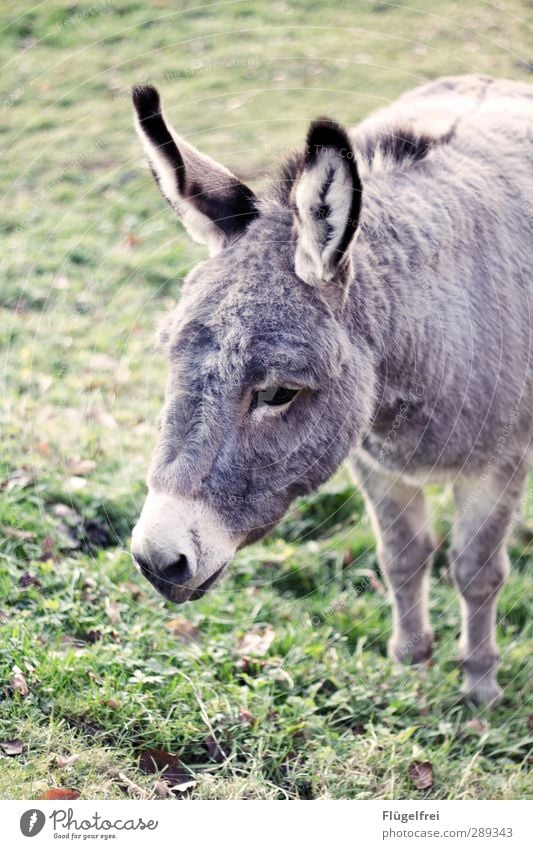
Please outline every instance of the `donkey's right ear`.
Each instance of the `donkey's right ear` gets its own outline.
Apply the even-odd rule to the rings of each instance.
[[[293,199],[298,234],[295,257],[295,269],[298,276],[306,282],[315,285],[329,284],[329,290],[345,288],[350,276],[349,248],[358,225],[362,190],[351,142],[347,132],[341,126],[326,117],[312,122],[308,132],[302,170],[296,182]]]
[[[133,101],[136,113],[136,126],[148,158],[153,173],[163,195],[178,214],[182,222],[194,240],[207,245],[212,256],[238,238],[257,214],[254,193],[228,170],[197,150],[175,134],[167,122],[162,111],[158,92],[152,85],[133,88]]]

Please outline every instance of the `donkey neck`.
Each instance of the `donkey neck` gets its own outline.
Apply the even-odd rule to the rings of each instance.
[[[426,179],[413,168],[407,173],[379,176],[368,186],[359,230],[352,249],[353,277],[348,298],[347,315],[350,335],[354,338],[363,331],[373,351],[378,381],[387,386],[390,395],[400,397],[422,382],[431,360],[442,354],[436,339],[437,324],[447,320],[446,278],[453,273],[453,217],[434,191],[428,194]]]

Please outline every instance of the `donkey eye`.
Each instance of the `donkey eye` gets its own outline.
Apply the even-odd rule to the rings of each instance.
[[[295,397],[299,390],[289,388],[280,386],[273,386],[263,390],[260,390],[254,393],[253,402],[254,407],[263,405],[274,406],[282,406],[288,404]]]

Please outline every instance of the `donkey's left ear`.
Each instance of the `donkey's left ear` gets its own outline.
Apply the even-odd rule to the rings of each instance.
[[[298,235],[295,256],[295,270],[298,276],[306,282],[315,285],[336,281],[345,285],[351,272],[349,254],[350,244],[357,228],[361,204],[361,186],[352,146],[347,132],[336,123],[326,118],[313,121],[308,131],[303,168],[295,186],[293,197]]]
[[[151,166],[152,171],[162,193],[179,217],[193,239],[208,246],[212,256],[233,242],[243,233],[249,222],[258,215],[253,192],[226,168],[200,152],[176,135],[163,114],[158,91],[152,85],[133,88],[133,101],[136,113],[136,125]]]

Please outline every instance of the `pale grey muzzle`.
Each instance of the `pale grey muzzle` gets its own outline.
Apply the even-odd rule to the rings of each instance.
[[[142,573],[162,595],[176,603],[199,599],[218,580],[237,549],[238,541],[231,538],[214,512],[201,502],[150,490],[139,519],[132,533],[132,555]]]

